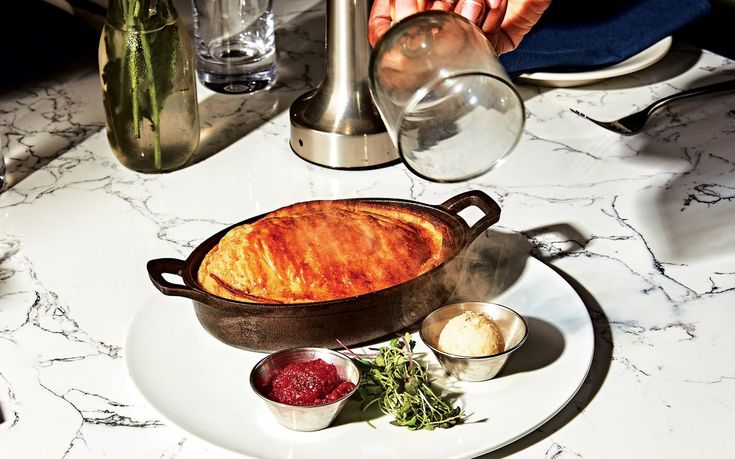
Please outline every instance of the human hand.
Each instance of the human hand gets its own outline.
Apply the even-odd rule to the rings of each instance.
[[[465,17],[479,26],[494,48],[497,55],[513,50],[519,45],[523,38],[538,21],[552,0],[375,0],[371,9],[368,28],[368,38],[373,47],[378,40],[393,24],[410,15],[428,9],[435,10],[452,11]]]

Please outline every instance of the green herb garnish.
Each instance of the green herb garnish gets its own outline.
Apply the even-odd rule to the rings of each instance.
[[[452,407],[434,392],[424,368],[414,359],[413,350],[415,343],[408,332],[403,337],[393,339],[388,346],[381,347],[373,360],[357,359],[358,366],[362,369],[362,377],[358,391],[363,401],[361,407],[363,413],[376,403],[383,413],[390,415],[395,419],[390,424],[406,427],[411,430],[449,428],[464,421],[467,415],[458,407]]]

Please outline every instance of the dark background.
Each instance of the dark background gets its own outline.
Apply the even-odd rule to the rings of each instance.
[[[41,0],[4,1],[2,21],[0,28],[0,51],[3,61],[0,72],[0,92],[5,92],[21,85],[60,74],[66,67],[84,62],[88,65],[96,65],[97,53],[101,22],[99,18],[104,14],[104,10],[92,2],[85,0],[71,0],[78,9],[78,16],[71,15]],[[735,20],[735,0],[711,0],[712,10],[709,15],[677,33],[675,38],[731,58],[735,60],[735,39],[727,32]],[[594,6],[602,11],[604,2]],[[560,3],[567,0],[553,0]]]
[[[3,3],[3,12],[0,27],[0,54],[2,61],[0,68],[0,92],[42,78],[51,77],[53,72],[59,72],[63,67],[78,63],[80,59],[96,59],[100,32],[87,22],[78,17],[69,14],[41,0],[14,0]]]

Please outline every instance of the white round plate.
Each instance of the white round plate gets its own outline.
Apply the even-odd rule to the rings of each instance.
[[[248,379],[251,369],[264,355],[227,346],[209,335],[197,321],[191,301],[157,294],[146,299],[131,321],[124,349],[128,372],[139,392],[164,418],[192,434],[225,449],[258,458],[313,458],[336,457],[369,458],[391,456],[398,451],[402,457],[459,458],[473,457],[501,447],[531,432],[558,412],[570,401],[585,379],[593,357],[594,339],[591,319],[584,304],[569,284],[542,262],[529,257],[518,280],[493,301],[510,307],[523,314],[529,324],[529,338],[522,348],[512,355],[503,372],[493,380],[476,383],[458,382],[442,375],[438,382],[460,395],[459,402],[470,415],[467,423],[450,428],[431,431],[413,431],[390,425],[388,415],[371,420],[375,429],[361,419],[358,401],[350,401],[335,423],[327,429],[316,432],[295,432],[279,425],[263,403],[250,389]],[[439,366],[415,332],[416,352],[426,353],[431,366]]]
[[[547,72],[538,72],[523,74],[518,77],[521,82],[544,86],[561,87],[571,87],[591,84],[606,79],[629,74],[643,69],[655,63],[665,56],[672,44],[672,37],[670,36],[661,40],[650,47],[631,57],[616,64],[598,69],[582,72],[559,73]]]

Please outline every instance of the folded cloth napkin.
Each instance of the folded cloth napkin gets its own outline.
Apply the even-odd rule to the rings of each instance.
[[[499,57],[511,77],[524,73],[544,70],[566,72],[582,71],[614,64],[622,61],[649,47],[665,37],[708,13],[711,7],[707,0],[621,0],[601,2],[585,0],[556,0],[551,4],[538,23],[523,40],[517,49]]]

